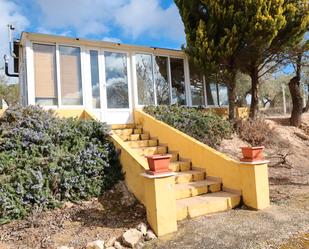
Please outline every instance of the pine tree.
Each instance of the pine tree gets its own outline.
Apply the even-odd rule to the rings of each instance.
[[[208,79],[217,74],[227,84],[229,91],[230,118],[234,118],[235,92],[235,80],[237,71],[240,70],[251,77],[251,83],[252,87],[251,92],[252,98],[250,110],[250,115],[253,119],[257,114],[259,100],[258,95],[259,79],[264,75],[272,70],[281,63],[281,53],[288,47],[292,47],[300,41],[308,27],[308,20],[309,13],[307,0],[193,0],[189,1],[183,0],[175,0],[184,24],[187,43],[186,51],[194,62],[202,68]]]
[[[219,80],[225,83],[228,87],[229,107],[229,119],[232,120],[235,116],[236,82],[236,76],[237,72],[236,59],[238,54],[239,48],[242,43],[241,37],[239,35],[242,31],[243,27],[242,22],[242,1],[228,1],[206,0],[203,1],[197,0],[188,1],[184,0],[174,0],[177,5],[185,27],[187,45],[185,49],[193,62],[201,68],[208,81],[215,80]]]

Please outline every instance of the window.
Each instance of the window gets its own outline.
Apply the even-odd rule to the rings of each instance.
[[[137,82],[138,100],[138,104],[141,105],[149,105],[154,104],[154,89],[153,72],[152,59],[152,55],[144,54],[136,54],[136,66]]]
[[[218,100],[217,89],[217,85],[216,83],[212,83],[206,82],[206,86],[207,100],[207,105],[218,105]]]
[[[106,84],[107,106],[109,108],[129,108],[128,88],[127,65],[127,58],[126,54],[121,53],[109,52],[104,52],[105,62]]]
[[[170,90],[168,78],[168,58],[166,57],[160,56],[156,56],[154,60],[154,76],[156,88],[157,105],[166,105],[170,104]]]
[[[99,74],[98,55],[98,51],[94,50],[90,50],[90,58],[91,76],[92,94],[92,107],[95,108],[100,108],[100,91]]]
[[[61,89],[61,100],[63,105],[82,105],[83,100],[82,93],[81,67],[80,48],[76,47],[63,46],[59,46],[60,56],[60,67]]]
[[[34,66],[35,90],[35,100],[37,104],[44,105],[58,105],[57,91],[56,57],[56,49],[55,45],[33,44]]]
[[[183,59],[171,58],[170,59],[171,76],[172,94],[172,104],[176,104],[185,105],[186,103],[185,89],[184,74],[184,63]]]
[[[228,90],[226,85],[222,84],[218,84],[219,98],[219,106],[229,105],[228,104]]]
[[[190,64],[190,85],[191,93],[192,105],[196,106],[200,106],[205,105],[204,86],[203,78],[203,74],[199,72],[199,71],[195,66]]]

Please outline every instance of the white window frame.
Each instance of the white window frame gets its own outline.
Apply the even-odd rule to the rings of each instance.
[[[87,99],[85,88],[86,88],[85,83],[87,76],[87,72],[85,67],[86,63],[85,58],[86,60],[86,54],[85,56],[86,51],[85,46],[79,46],[74,44],[60,43],[56,43],[57,45],[56,55],[57,61],[57,79],[59,76],[59,93],[58,100],[59,98],[58,107],[60,109],[75,109],[86,108],[86,97]],[[62,105],[61,86],[60,65],[60,52],[59,47],[61,46],[72,47],[76,48],[80,48],[80,64],[81,68],[82,94],[82,104],[80,105]]]
[[[98,111],[102,109],[102,90],[103,92],[102,85],[103,81],[102,80],[102,72],[100,60],[101,60],[101,49],[97,47],[86,47],[86,59],[85,72],[86,78],[85,82],[86,86],[86,93],[87,97],[85,103],[86,101],[86,104],[87,108],[92,109],[96,111]],[[92,92],[92,87],[91,68],[91,62],[90,51],[96,51],[98,54],[98,64],[99,84],[99,91],[100,107],[98,108],[93,107],[92,102],[92,97],[93,99]]]
[[[132,101],[132,83],[130,75],[131,73],[131,67],[130,56],[130,52],[126,50],[110,49],[101,48],[101,56],[102,56],[104,68],[102,68],[104,76],[102,83],[105,90],[104,93],[105,102],[104,109],[106,110],[118,112],[117,111],[121,112],[124,111],[132,110],[133,106]],[[127,57],[127,71],[128,89],[128,93],[129,107],[127,108],[108,108],[107,105],[106,81],[105,64],[105,57],[104,52],[107,52],[125,54]]]

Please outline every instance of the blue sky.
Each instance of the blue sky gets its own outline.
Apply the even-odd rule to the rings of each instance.
[[[173,0],[0,0],[0,11],[1,15],[0,32],[0,71],[4,64],[2,58],[5,53],[8,53],[8,47],[7,24],[13,24],[16,28],[15,37],[19,38],[21,32],[26,31],[62,35],[74,37],[85,38],[110,41],[131,44],[178,49],[185,43],[185,36],[181,19]]]

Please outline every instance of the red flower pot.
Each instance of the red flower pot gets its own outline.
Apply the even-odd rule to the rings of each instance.
[[[264,146],[259,146],[257,147],[241,147],[242,152],[243,156],[243,159],[242,157],[241,161],[246,162],[251,162],[264,160],[263,149],[264,151]]]
[[[148,163],[150,171],[146,172],[153,175],[157,174],[170,172],[171,171],[169,168],[170,158],[173,156],[169,154],[161,155],[157,155],[159,154],[155,155],[146,156],[147,158]]]

